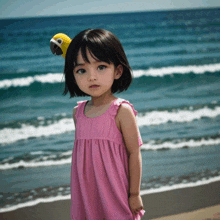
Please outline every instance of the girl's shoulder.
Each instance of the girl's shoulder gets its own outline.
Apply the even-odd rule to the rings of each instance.
[[[73,111],[73,113],[76,113],[77,109],[85,102],[87,102],[87,100],[83,100],[85,101],[78,101],[76,106],[74,106]]]
[[[78,101],[77,104],[73,109],[73,118],[76,119],[76,115],[79,110],[79,109],[83,104],[87,102],[87,100],[83,100],[85,101]]]
[[[137,113],[137,111],[135,110],[133,106],[129,101],[124,99],[118,98],[114,103],[111,113],[114,115],[120,114],[122,112],[129,112],[127,111],[133,112],[133,113],[136,117]]]

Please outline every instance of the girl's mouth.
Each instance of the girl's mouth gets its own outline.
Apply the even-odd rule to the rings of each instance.
[[[98,85],[93,85],[88,88],[98,88],[100,86]]]

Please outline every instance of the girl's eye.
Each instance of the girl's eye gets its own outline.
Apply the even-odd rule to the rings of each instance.
[[[99,70],[103,70],[107,68],[105,65],[102,65],[98,66],[98,68]]]
[[[75,72],[81,74],[85,73],[85,70],[83,69],[79,69]]]

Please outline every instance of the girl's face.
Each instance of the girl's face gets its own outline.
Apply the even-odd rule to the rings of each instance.
[[[116,69],[113,63],[108,64],[108,63],[94,59],[91,55],[89,51],[87,49],[87,58],[88,56],[89,63],[85,62],[82,56],[81,51],[79,51],[77,59],[77,64],[74,69],[73,72],[76,82],[81,91],[93,97],[98,97],[104,94],[111,94],[111,88],[115,79],[119,79],[123,72],[123,68],[120,64]]]

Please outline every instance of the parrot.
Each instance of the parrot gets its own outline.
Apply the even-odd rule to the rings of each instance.
[[[50,41],[50,48],[52,53],[56,55],[62,55],[62,56],[65,60],[66,53],[69,46],[71,42],[71,38],[65,34],[61,33],[57,33],[59,34],[54,35]]]

